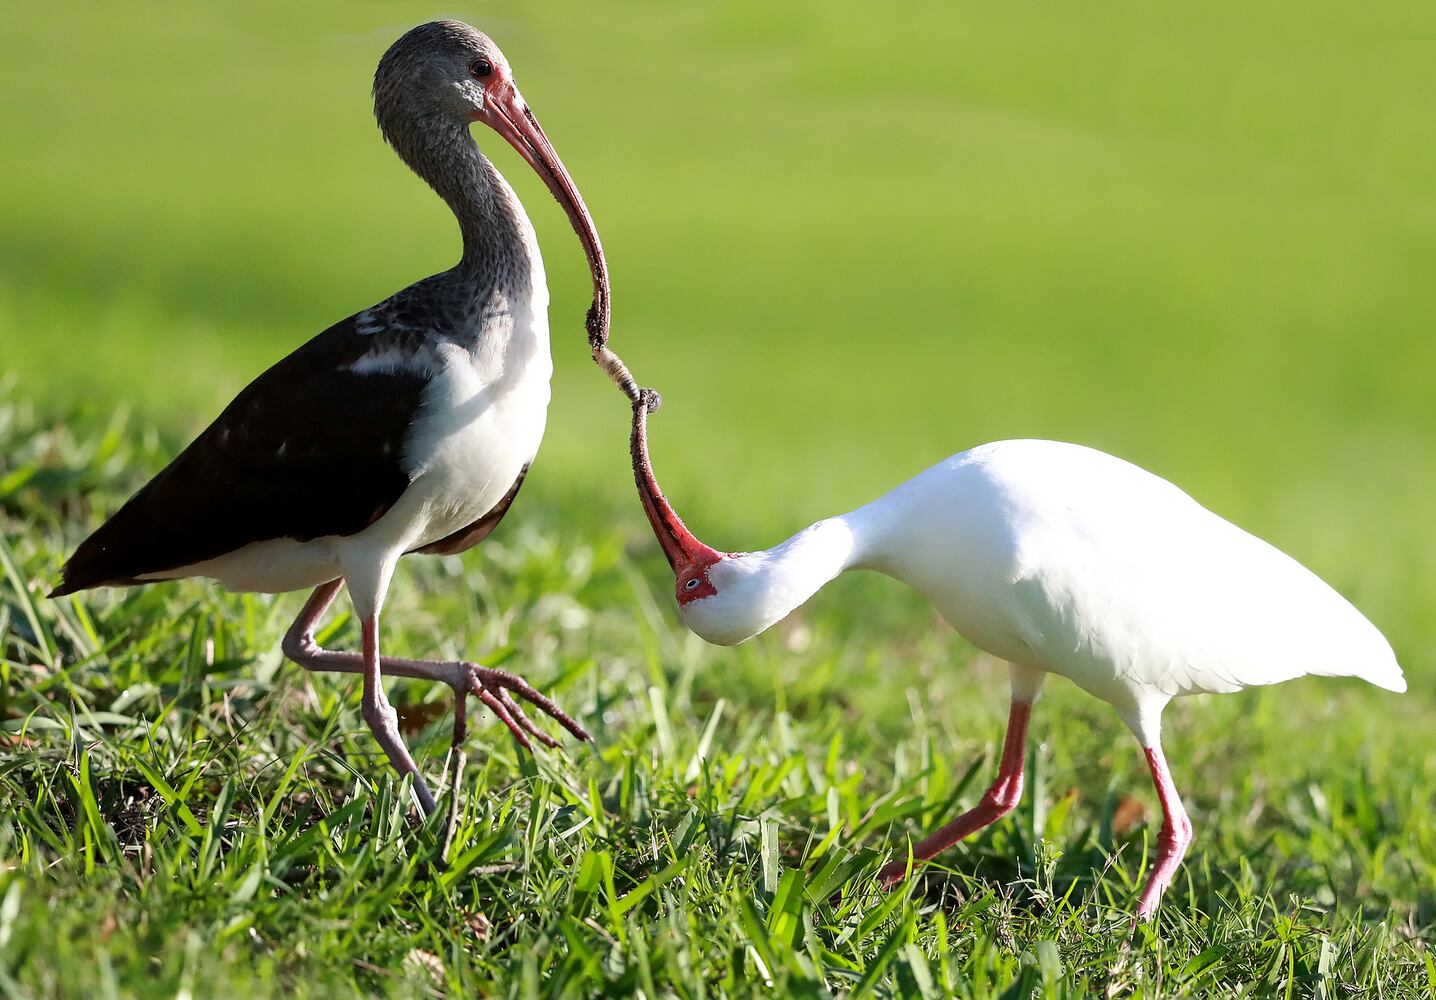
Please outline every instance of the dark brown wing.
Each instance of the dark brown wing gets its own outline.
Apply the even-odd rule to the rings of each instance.
[[[282,537],[306,540],[325,535],[352,535],[373,523],[395,503],[411,481],[402,464],[403,445],[429,379],[415,370],[353,372],[353,362],[382,347],[383,338],[359,335],[352,317],[325,331],[265,372],[237,396],[210,427],[84,542],[64,566],[62,582],[53,597],[96,586],[136,583],[139,576],[182,567],[231,552],[253,542]]]

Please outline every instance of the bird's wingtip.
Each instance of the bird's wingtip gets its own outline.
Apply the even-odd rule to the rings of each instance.
[[[1370,671],[1362,675],[1363,679],[1381,688],[1396,693],[1406,693],[1408,686],[1407,681],[1400,666],[1393,658],[1390,663],[1377,670]]]
[[[46,595],[47,599],[54,599],[73,594],[91,585],[78,578],[69,570],[69,565],[61,569],[61,579]]]

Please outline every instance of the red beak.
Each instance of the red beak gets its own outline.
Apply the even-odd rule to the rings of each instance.
[[[647,446],[646,419],[652,394],[652,390],[643,390],[634,405],[631,438],[631,457],[639,496],[656,537],[675,574],[695,565],[707,565],[719,560],[722,554],[697,539],[687,528],[665,498],[654,477]]]
[[[483,110],[477,113],[476,118],[492,128],[508,141],[541,177],[566,212],[585,249],[593,279],[594,299],[586,320],[590,344],[595,348],[607,343],[611,318],[609,278],[602,247],[593,221],[579,192],[536,118],[510,80],[497,80],[486,92]]]

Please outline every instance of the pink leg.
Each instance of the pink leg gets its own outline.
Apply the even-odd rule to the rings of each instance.
[[[924,839],[912,848],[913,862],[926,861],[952,845],[991,824],[1009,813],[1020,801],[1023,788],[1025,749],[1032,702],[1014,699],[1011,706],[1009,722],[997,778],[977,805]],[[879,883],[889,889],[909,875],[907,857],[888,863],[879,873]]]
[[[526,700],[554,719],[578,739],[589,742],[593,737],[554,702],[514,674],[464,661],[439,662],[393,657],[380,657],[381,672],[386,675],[439,681],[450,686],[458,695],[460,691],[477,695],[506,725],[525,749],[532,749],[528,734],[551,747],[558,747],[558,742],[537,728],[519,706],[515,696]],[[284,655],[309,671],[363,673],[362,658],[357,653],[322,649],[315,641],[313,634],[318,622],[338,591],[341,581],[336,580],[317,588],[286,635],[283,644]]]
[[[1193,836],[1193,828],[1181,801],[1159,744],[1144,749],[1164,814],[1164,820],[1158,836],[1158,850],[1154,867],[1140,898],[1137,914],[1138,919],[1148,919],[1153,916],[1165,891],[1169,886]]]
[[[456,750],[466,734],[463,719],[467,694],[474,693],[497,714],[524,748],[531,750],[530,735],[547,745],[558,746],[558,742],[536,727],[519,706],[515,696],[525,699],[549,715],[580,740],[591,740],[589,734],[557,705],[514,674],[463,661],[439,662],[377,656],[377,630],[375,640],[378,669],[381,674],[445,682],[455,691],[456,719],[454,734]],[[367,711],[368,655],[322,649],[314,639],[315,628],[341,587],[340,579],[317,587],[283,640],[283,654],[309,671],[365,674]],[[421,801],[429,794],[416,770],[409,770],[395,761],[402,773],[413,773]],[[389,746],[384,746],[392,761],[395,756]],[[381,689],[378,697],[388,706]],[[425,810],[432,811],[432,796]],[[405,759],[409,752],[399,744]]]
[[[414,790],[426,815],[432,815],[438,807],[435,800],[398,731],[397,714],[388,701],[382,686],[378,648],[378,620],[375,614],[362,622],[363,660],[363,682],[362,715],[374,736],[399,774],[412,776]]]

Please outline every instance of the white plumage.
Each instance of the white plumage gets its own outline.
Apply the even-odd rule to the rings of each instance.
[[[978,806],[914,848],[914,858],[925,859],[1011,810],[1022,791],[1022,750],[1030,707],[1046,674],[1059,674],[1114,706],[1146,750],[1166,815],[1156,867],[1138,911],[1152,913],[1192,834],[1160,750],[1160,712],[1174,696],[1228,692],[1308,675],[1358,677],[1392,691],[1405,691],[1405,680],[1388,641],[1345,598],[1292,558],[1206,509],[1176,486],[1130,463],[1084,446],[1037,440],[990,443],[953,456],[852,513],[820,521],[769,550],[731,554],[711,549],[691,535],[659,491],[648,461],[644,407],[635,408],[634,461],[641,498],[676,575],[676,594],[685,624],[710,642],[731,646],[780,621],[835,576],[849,569],[872,569],[902,581],[926,596],[954,628],[977,647],[1012,663],[1013,713],[999,778]],[[905,856],[882,873],[890,884],[908,873]]]
[[[1357,676],[1396,692],[1406,689],[1402,673],[1384,636],[1343,597],[1297,561],[1203,507],[1176,486],[1130,463],[1091,448],[1051,441],[1021,440],[987,444],[953,456],[855,512],[820,522],[770,550],[726,556],[708,572],[717,593],[682,604],[685,621],[709,641],[732,645],[779,621],[837,573],[850,569],[875,569],[921,591],[968,641],[993,655],[1065,676],[1124,711],[1190,693],[1229,692],[1306,675]]]
[[[1174,695],[1237,690],[1309,674],[1358,676],[1395,691],[1406,686],[1387,640],[1347,600],[1292,558],[1206,509],[1177,487],[1123,460],[1083,446],[1044,441],[1011,441],[981,446],[944,461],[844,520],[852,524],[857,545],[849,563],[880,570],[917,588],[974,644],[1002,658],[1063,675],[1126,713],[1129,706],[1157,707]]]

